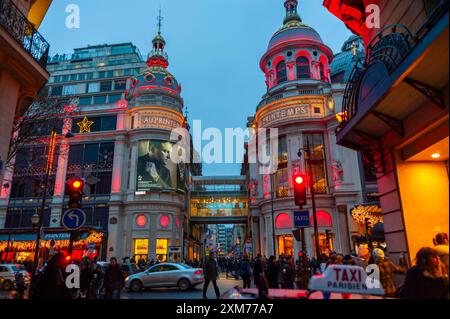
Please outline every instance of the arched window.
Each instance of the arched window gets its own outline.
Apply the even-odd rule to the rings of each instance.
[[[310,66],[309,61],[306,57],[302,57],[302,56],[298,58],[297,58],[296,62],[297,70],[297,78],[300,79],[309,79],[311,74],[310,73]]]
[[[281,61],[277,66],[277,83],[279,84],[283,83],[287,81],[287,73],[285,61]]]
[[[332,217],[331,216],[327,211],[320,210],[316,212],[317,217],[318,227],[333,227]],[[310,222],[312,227],[314,226],[314,219],[312,215],[310,218]]]
[[[279,213],[275,219],[275,225],[276,229],[287,229],[292,228],[292,220],[290,216],[286,213]]]
[[[324,82],[328,82],[328,81],[325,74],[325,67],[323,63],[321,63],[320,66],[320,76],[322,81]]]

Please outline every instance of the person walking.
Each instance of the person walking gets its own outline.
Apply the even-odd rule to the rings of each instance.
[[[102,297],[102,293],[101,293],[103,289],[104,274],[102,269],[100,265],[94,265],[94,267],[91,273],[91,276],[89,280],[89,284],[86,298],[92,300],[96,299],[100,299]]]
[[[110,263],[105,273],[104,280],[106,299],[120,299],[120,295],[121,291],[124,286],[124,274],[122,270],[115,257],[110,258]]]
[[[396,288],[394,283],[393,276],[395,274],[406,274],[406,268],[396,265],[390,261],[386,260],[384,251],[379,248],[375,248],[372,252],[372,256],[375,262],[379,269],[380,282],[385,292],[385,297],[394,297],[396,292]]]
[[[214,252],[210,252],[209,258],[206,259],[203,266],[204,271],[205,281],[203,289],[203,299],[207,299],[207,292],[210,281],[213,284],[215,292],[217,299],[221,298],[220,297],[220,293],[219,289],[217,285],[218,273],[218,264],[215,258],[215,256]]]
[[[409,299],[449,299],[449,282],[448,275],[445,274],[443,270],[444,267],[435,249],[429,247],[425,247],[418,250],[415,260],[415,265],[408,271],[403,288],[401,289],[400,298]]]
[[[260,282],[263,276],[263,270],[264,268],[262,260],[262,255],[260,254],[258,254],[255,261],[254,272],[253,271],[254,278],[254,282],[256,287],[259,288],[260,286]]]
[[[435,237],[433,241],[435,245],[434,249],[438,252],[437,253],[445,267],[447,275],[448,275],[449,271],[449,243],[448,234],[446,233],[438,233]]]
[[[278,280],[279,270],[279,266],[275,256],[270,256],[268,262],[267,272],[268,284],[269,288],[278,289],[279,287]]]
[[[52,256],[45,267],[40,272],[37,276],[34,288],[30,293],[30,297],[33,299],[63,299],[67,297],[67,291],[65,283],[64,273],[66,264],[64,255],[59,252]]]
[[[287,258],[283,255],[280,256],[280,261],[279,274],[278,281],[280,284],[282,289],[294,289],[294,280],[292,270]]]
[[[244,254],[243,258],[240,264],[240,274],[243,280],[243,289],[250,288],[251,284],[252,269],[250,265],[249,258],[247,254]]]

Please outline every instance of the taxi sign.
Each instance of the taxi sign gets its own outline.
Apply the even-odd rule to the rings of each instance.
[[[317,275],[312,277],[309,284],[309,289],[313,291],[332,292],[366,295],[384,295],[384,291],[378,278],[374,278],[380,273],[376,271],[371,272],[371,276],[369,277],[364,269],[358,266],[344,265],[330,265],[323,274]]]

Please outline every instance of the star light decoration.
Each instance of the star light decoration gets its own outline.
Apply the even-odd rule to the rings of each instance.
[[[126,99],[123,98],[121,99],[117,102],[117,106],[120,108],[127,108],[128,103]]]
[[[376,225],[377,223],[381,223],[383,222],[383,218],[381,214],[381,208],[378,206],[374,205],[370,206],[365,206],[361,205],[354,208],[351,213],[355,221],[361,224],[365,224],[366,219],[369,219],[369,221],[372,225]]]
[[[91,131],[91,126],[93,125],[94,121],[89,121],[86,116],[85,116],[81,122],[77,122],[78,127],[79,125],[80,131],[79,133],[90,133]]]

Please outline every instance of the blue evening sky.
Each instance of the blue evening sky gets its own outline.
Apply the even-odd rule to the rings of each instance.
[[[166,50],[169,55],[169,69],[182,85],[182,95],[189,110],[189,121],[192,127],[192,120],[202,120],[202,127],[218,127],[223,133],[225,128],[245,127],[247,117],[253,115],[256,107],[266,90],[264,75],[259,68],[260,59],[267,49],[270,38],[281,26],[285,15],[284,0],[127,0],[58,0],[53,2],[40,28],[40,33],[51,43],[51,54],[72,53],[74,48],[90,45],[131,42],[137,46],[145,57],[151,49],[151,40],[155,37],[158,11],[161,6],[164,19],[162,33],[167,43]],[[299,12],[304,22],[317,30],[324,41],[335,53],[339,52],[343,43],[351,34],[342,23],[322,6],[323,0],[299,0]],[[240,164],[211,164],[203,166],[203,175],[235,175],[240,173]],[[66,29],[65,22],[67,15],[65,9],[68,4],[78,4],[81,12],[81,29]],[[209,142],[204,140],[203,146]]]

